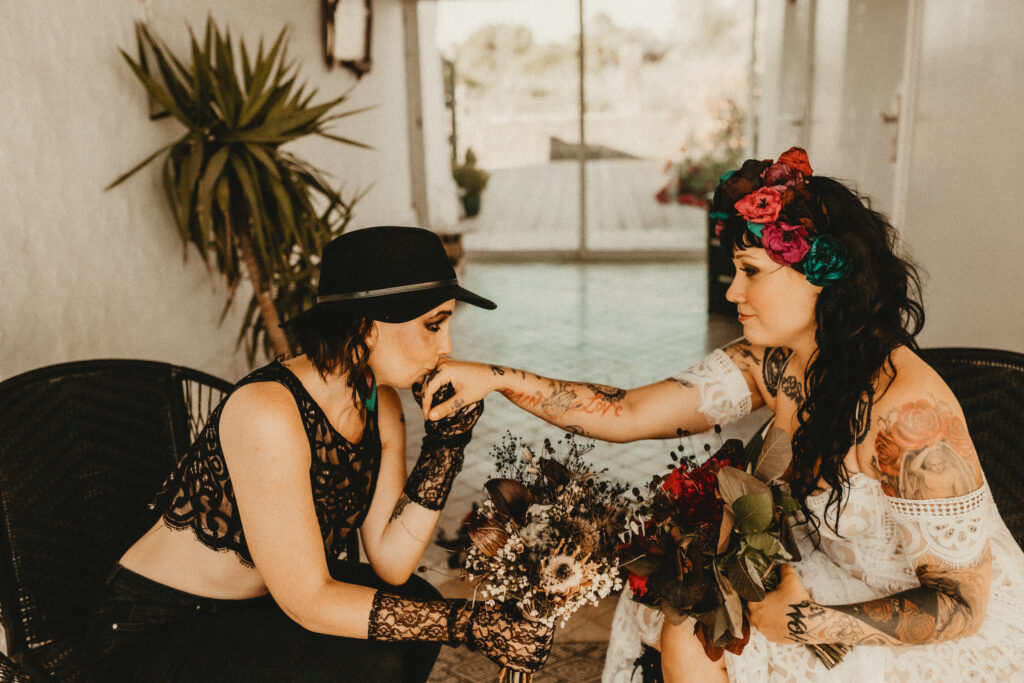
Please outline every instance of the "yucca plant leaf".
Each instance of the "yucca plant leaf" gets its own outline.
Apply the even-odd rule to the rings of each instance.
[[[201,138],[191,135],[187,148],[188,149],[178,174],[177,191],[179,205],[191,208],[193,191],[198,181],[203,165],[205,154],[204,146]]]
[[[153,101],[190,131],[176,141],[157,150],[109,185],[113,188],[163,154],[162,185],[187,257],[189,243],[196,245],[208,270],[215,268],[227,279],[228,293],[225,312],[229,309],[242,273],[242,239],[257,260],[253,294],[247,306],[237,343],[245,345],[250,364],[261,346],[272,356],[289,350],[276,348],[261,315],[273,314],[258,304],[260,292],[269,293],[286,320],[314,300],[319,268],[311,258],[350,223],[353,205],[365,192],[347,200],[325,178],[323,172],[280,149],[283,144],[309,134],[321,134],[336,142],[368,147],[327,129],[328,124],[366,109],[334,113],[347,94],[317,105],[314,101],[317,91],[297,82],[298,67],[287,55],[287,30],[280,30],[268,52],[261,39],[255,54],[208,18],[202,39],[189,29],[188,66],[145,26],[137,27],[138,60],[120,52]]]
[[[366,149],[370,150],[374,149],[370,146],[351,139],[320,131],[314,132],[321,137],[342,143]]]
[[[269,264],[273,262],[276,255],[271,243],[278,235],[272,231],[265,230],[265,225],[271,217],[267,213],[262,197],[261,187],[251,157],[242,151],[232,157],[232,162],[236,169],[236,173],[249,207],[248,217],[250,224],[250,232],[258,260],[263,264]]]
[[[197,214],[204,239],[217,243],[216,223],[213,208],[213,193],[218,181],[222,180],[222,173],[227,162],[229,151],[228,146],[223,146],[210,156],[198,184],[196,192],[195,213]],[[218,244],[218,248],[222,251],[222,247]]]
[[[191,240],[188,225],[183,208],[176,203],[176,180],[173,168],[173,156],[169,153],[162,166],[162,181],[165,197],[171,210],[176,226],[183,241],[185,252],[182,256],[187,256],[187,246]]]
[[[273,87],[264,89],[277,65],[278,54],[286,34],[286,28],[281,30],[266,59],[261,61],[252,75],[251,79],[247,79],[246,86],[246,93],[248,98],[243,107],[239,117],[238,126],[243,127],[247,126],[260,110],[273,91]],[[282,73],[282,69],[278,69],[274,82],[278,81]]]
[[[211,122],[212,116],[208,102],[212,94],[211,90],[212,74],[208,66],[207,52],[201,48],[190,28],[190,47],[192,58],[192,72],[191,77],[193,84],[193,96],[196,106],[195,116],[199,125],[205,125]]]
[[[150,46],[158,71],[170,97],[173,101],[174,107],[166,107],[170,113],[191,129],[199,126],[192,114],[195,108],[191,94],[186,84],[180,80],[165,51],[169,53],[166,47],[150,34],[141,24],[137,24],[138,30],[142,30],[144,39]]]
[[[253,78],[253,72],[250,60],[248,55],[248,51],[244,42],[240,42],[239,46],[240,48],[242,63],[243,85],[246,93],[251,92],[251,85]]]
[[[136,76],[140,80],[150,96],[163,108],[180,121],[184,121],[186,117],[165,87],[158,82],[151,74],[122,50],[120,52]]]
[[[248,151],[271,175],[280,180],[282,175],[277,165],[272,159],[270,155],[262,146],[255,144],[245,144],[244,146]]]
[[[341,112],[322,118],[320,123],[325,124],[357,114],[363,113],[377,108],[376,105],[370,105]]]
[[[106,187],[105,190],[109,190],[119,185],[154,160],[158,156],[174,146],[178,142],[173,142],[160,148],[151,154],[131,169],[120,176]]]

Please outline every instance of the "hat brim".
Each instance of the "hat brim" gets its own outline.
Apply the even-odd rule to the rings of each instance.
[[[364,316],[374,320],[392,323],[400,323],[415,319],[449,300],[453,299],[489,310],[494,310],[498,306],[492,301],[474,293],[458,285],[448,285],[433,289],[374,297],[319,303],[282,323],[285,327],[320,312],[331,312],[335,311]]]

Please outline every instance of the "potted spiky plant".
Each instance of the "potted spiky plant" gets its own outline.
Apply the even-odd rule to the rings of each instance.
[[[292,348],[279,324],[283,315],[290,315],[309,298],[309,288],[319,273],[315,256],[325,242],[346,228],[354,199],[346,202],[327,181],[324,173],[284,149],[287,143],[311,135],[362,148],[367,146],[329,131],[329,123],[364,110],[335,111],[347,94],[313,105],[316,92],[296,83],[298,69],[286,59],[286,28],[281,31],[269,51],[264,51],[262,39],[253,60],[243,41],[233,42],[229,31],[223,32],[208,18],[202,44],[190,30],[191,64],[187,65],[144,25],[136,24],[138,58],[120,51],[162,115],[174,118],[187,129],[179,139],[157,150],[107,187],[113,189],[164,153],[163,187],[186,251],[191,242],[208,264],[212,260],[227,282],[230,305],[244,268],[254,292],[238,338],[247,341],[247,356],[252,365],[260,341],[270,355],[290,354]]]

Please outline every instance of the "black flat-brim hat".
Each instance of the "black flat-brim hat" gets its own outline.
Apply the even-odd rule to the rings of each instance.
[[[495,303],[461,287],[439,237],[435,233],[421,228],[390,226],[378,226],[345,233],[329,242],[323,250],[316,305],[283,323],[288,325],[316,311],[338,310],[365,316],[374,320],[395,323],[407,322],[424,314],[452,298],[486,309],[496,309]]]

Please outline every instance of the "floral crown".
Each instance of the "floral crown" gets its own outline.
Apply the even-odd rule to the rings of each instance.
[[[709,215],[716,223],[715,232],[719,235],[727,220],[737,218],[746,221],[746,229],[756,237],[772,260],[800,271],[812,285],[825,286],[842,279],[850,272],[846,249],[834,235],[819,234],[811,213],[812,197],[806,180],[813,174],[806,151],[793,146],[774,162],[770,160],[747,160],[740,169],[728,171],[721,178],[714,197],[713,211]]]

